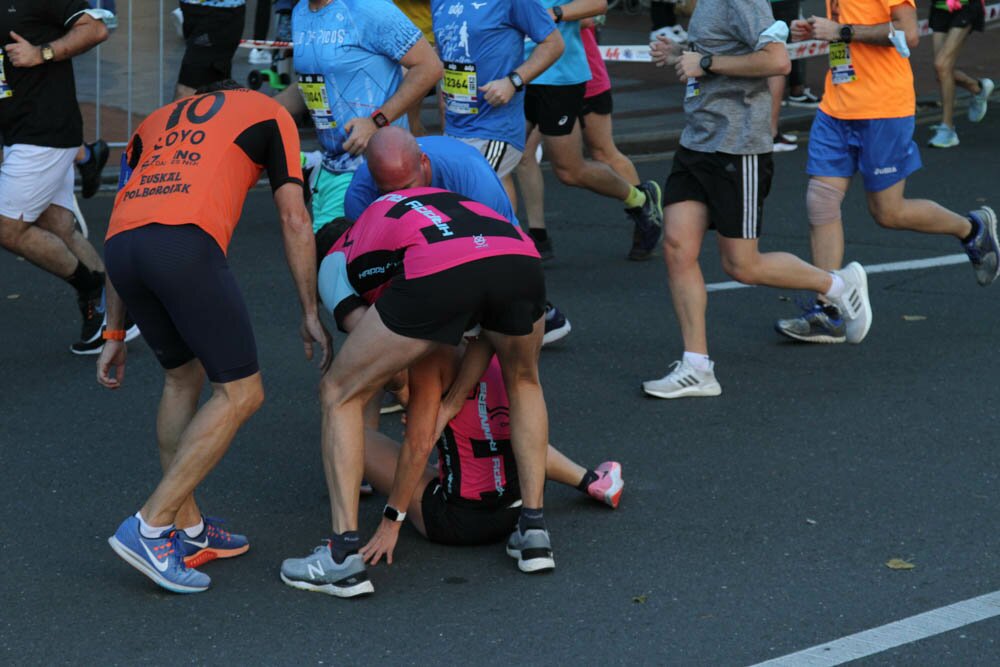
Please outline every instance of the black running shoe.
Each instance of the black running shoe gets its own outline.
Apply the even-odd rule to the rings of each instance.
[[[103,318],[101,327],[98,330],[90,339],[82,339],[72,344],[70,350],[73,354],[80,355],[98,355],[103,349],[104,341],[102,334],[106,327],[106,319]],[[141,332],[138,327],[127,314],[124,325],[126,333],[124,342],[130,342],[139,336]]]
[[[83,163],[77,165],[81,178],[81,196],[86,199],[91,198],[99,189],[102,171],[108,160],[109,154],[109,148],[105,140],[99,139],[92,144],[86,144],[92,153],[90,159]]]
[[[638,187],[646,194],[646,201],[643,206],[625,210],[634,223],[633,244],[626,258],[633,261],[641,261],[651,258],[662,236],[663,226],[662,195],[660,187],[655,181],[646,181]]]

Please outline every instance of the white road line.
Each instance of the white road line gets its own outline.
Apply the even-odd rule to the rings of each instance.
[[[1000,615],[1000,591],[987,594],[940,608],[809,648],[802,651],[756,664],[751,667],[828,667],[859,659],[893,648],[927,638]]]
[[[883,273],[922,269],[960,264],[970,261],[964,253],[930,258],[869,265],[864,267],[868,274]],[[706,284],[707,292],[724,291],[745,288],[752,286],[733,281]]]

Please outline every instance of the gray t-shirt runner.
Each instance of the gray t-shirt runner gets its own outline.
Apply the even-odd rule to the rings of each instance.
[[[718,152],[743,155],[768,153],[774,150],[770,130],[771,99],[766,78],[742,78],[713,74],[699,78],[700,95],[686,97],[684,103],[687,122],[680,141],[681,145],[692,150],[709,153]],[[690,22],[688,34],[692,49],[706,55],[746,55],[762,49],[769,42],[785,42],[788,28],[783,31],[774,28],[775,20],[768,0],[699,0]]]

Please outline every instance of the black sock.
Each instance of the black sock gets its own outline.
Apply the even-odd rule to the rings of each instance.
[[[587,495],[589,485],[600,478],[593,470],[587,470],[581,481],[576,488],[583,493]]]
[[[534,241],[546,241],[548,238],[547,229],[543,228],[533,228],[529,227],[529,233]]]
[[[525,506],[521,511],[518,522],[519,529],[522,534],[531,529],[536,529],[545,530],[545,524],[542,508],[529,508]]]
[[[969,235],[962,239],[962,243],[969,244],[978,234],[980,230],[981,226],[978,220],[970,216],[968,219],[971,225],[972,229]]]
[[[343,563],[347,556],[357,552],[360,545],[360,538],[357,531],[347,531],[340,534],[334,532],[330,545],[332,556],[334,561],[339,564]]]
[[[103,286],[105,277],[104,273],[90,270],[78,261],[77,266],[72,275],[64,279],[82,296],[89,295],[100,290]]]

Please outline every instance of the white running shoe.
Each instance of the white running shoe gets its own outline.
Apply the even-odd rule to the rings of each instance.
[[[863,267],[857,262],[852,262],[844,268],[834,272],[844,280],[845,284],[844,292],[838,297],[829,299],[837,307],[845,321],[847,342],[857,344],[863,341],[870,329],[873,318],[868,289],[867,275]]]
[[[249,51],[248,62],[253,65],[259,65],[268,66],[272,64],[272,59],[270,51],[266,49],[254,48]]]
[[[971,122],[980,122],[984,117],[988,109],[988,100],[994,89],[994,82],[988,78],[979,79],[981,89],[980,93],[974,95],[968,110],[968,117]]]
[[[672,371],[662,379],[643,382],[642,386],[645,393],[651,396],[667,399],[686,397],[717,396],[723,392],[714,374],[714,362],[706,372],[698,371],[682,359],[672,363]]]

